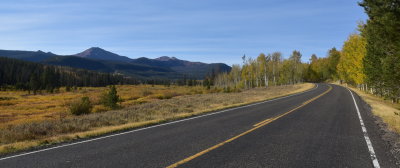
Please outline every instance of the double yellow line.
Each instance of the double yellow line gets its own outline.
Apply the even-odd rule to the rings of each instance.
[[[167,168],[174,168],[178,166],[188,162],[215,149],[228,143],[239,138],[240,137],[245,135],[251,132],[276,120],[277,120],[282,117],[291,113],[296,110],[301,108],[315,100],[326,94],[332,90],[332,88],[329,84],[329,89],[321,94],[302,103],[300,106],[296,107],[293,109],[278,116],[271,118],[266,119],[260,122],[253,125],[254,127],[242,133],[211,147],[184,159],[175,163],[171,165],[167,166]]]

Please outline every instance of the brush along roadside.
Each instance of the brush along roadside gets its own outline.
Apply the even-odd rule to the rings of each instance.
[[[243,105],[263,101],[301,92],[313,88],[314,84],[307,83],[303,84],[252,89],[237,93],[216,93],[193,95],[187,95],[179,96],[168,99],[163,99],[133,106],[127,107],[122,109],[73,117],[62,120],[56,120],[22,124],[0,129],[0,153],[8,153],[40,146],[69,141],[81,138],[85,138],[97,136],[118,131],[158,124],[165,122],[189,117],[205,113]]]

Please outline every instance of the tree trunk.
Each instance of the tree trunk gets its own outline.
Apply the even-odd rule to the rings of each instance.
[[[265,86],[267,89],[268,85],[268,81],[266,73],[264,76]]]

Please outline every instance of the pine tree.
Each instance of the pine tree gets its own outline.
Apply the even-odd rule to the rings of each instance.
[[[119,95],[118,95],[116,87],[113,85],[109,87],[109,91],[104,93],[101,98],[101,102],[104,106],[109,107],[112,109],[114,109],[118,108],[118,102],[120,102],[121,101]]]
[[[369,85],[373,87],[374,92],[383,96],[390,96],[396,102],[400,97],[400,90],[399,86],[400,80],[400,44],[400,1],[396,0],[365,0],[359,4],[364,8],[364,9],[369,18],[362,30],[362,35],[366,40],[366,55],[363,62],[365,68],[366,80]]]
[[[33,93],[34,94],[36,95],[37,92],[40,88],[40,83],[37,75],[35,74],[31,74],[29,83],[29,87],[30,89]]]

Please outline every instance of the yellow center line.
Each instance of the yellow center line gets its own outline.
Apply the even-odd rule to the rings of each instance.
[[[186,158],[175,163],[171,165],[167,166],[167,168],[174,168],[185,163],[189,162],[189,161],[194,159],[209,152],[234,140],[238,139],[238,138],[247,134],[276,120],[288,114],[293,112],[302,107],[303,107],[308,104],[322,96],[326,94],[332,90],[332,88],[329,84],[329,89],[321,94],[313,98],[306,101],[299,106],[293,109],[278,116],[273,118],[269,118],[258,123],[254,125],[254,127],[242,133],[211,147],[193,155]]]
[[[269,118],[265,120],[255,124],[252,126],[256,127],[271,120],[275,118]]]

